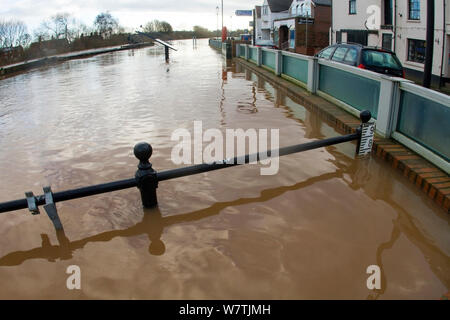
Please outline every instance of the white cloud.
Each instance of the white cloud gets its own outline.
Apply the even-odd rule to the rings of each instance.
[[[192,0],[188,1],[174,0],[79,0],[76,1],[63,0],[0,0],[0,19],[19,19],[26,23],[30,31],[38,27],[41,21],[58,12],[68,12],[88,25],[92,25],[93,21],[99,12],[110,11],[112,15],[118,18],[121,25],[131,29],[135,29],[151,20],[156,19],[168,21],[176,30],[190,29],[195,25],[200,25],[214,30],[217,25],[216,7],[220,5],[220,0]],[[224,0],[224,23],[229,28],[247,28],[252,17],[234,17],[235,10],[244,9],[252,9],[256,5],[262,4],[263,0]],[[219,13],[219,26],[221,23],[221,18]]]

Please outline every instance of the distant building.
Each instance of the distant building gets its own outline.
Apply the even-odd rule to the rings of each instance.
[[[338,42],[353,42],[365,45],[380,47],[394,51],[404,66],[408,77],[417,80],[421,80],[423,75],[426,45],[426,28],[427,0],[334,0],[332,12],[332,32],[330,41],[332,44]],[[450,74],[450,4],[448,0],[435,0],[435,24],[433,66],[432,71],[433,75],[432,79],[435,84],[440,80],[448,81]]]
[[[51,40],[41,41],[35,42],[30,45],[29,52],[32,57],[44,56],[49,55],[47,56],[63,53],[70,51],[69,43],[67,39],[53,39]]]
[[[255,27],[255,36],[257,40],[262,40],[262,32],[261,28],[262,18],[261,20],[262,7],[260,6],[255,6],[256,18],[255,20],[256,24],[254,27]]]
[[[280,49],[303,54],[313,55],[329,45],[329,33],[331,25],[331,16],[332,12],[331,8],[332,0],[317,0],[313,1],[305,0],[293,0],[289,8],[289,13],[287,17],[274,20],[273,24],[274,32],[274,40]]]
[[[276,46],[275,37],[278,37],[278,35],[274,34],[273,24],[275,19],[281,19],[287,17],[289,14],[289,10],[292,0],[264,0],[261,10],[261,22],[259,26],[256,27],[261,30],[257,30],[257,33],[262,34],[260,40],[270,40],[274,41]]]
[[[9,64],[12,64],[22,60],[24,52],[24,50],[22,46],[18,46],[16,47],[0,48],[0,64],[1,66]]]

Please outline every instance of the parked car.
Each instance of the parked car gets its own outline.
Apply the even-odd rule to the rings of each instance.
[[[364,69],[391,76],[401,77],[405,77],[403,66],[401,64],[395,53],[391,51],[379,48],[365,46],[358,44],[342,43],[344,44],[336,44],[328,47],[319,52],[316,56],[328,60],[353,66]]]
[[[256,40],[255,46],[259,47],[263,47],[271,49],[278,49],[278,47],[274,45],[274,43],[270,40]]]

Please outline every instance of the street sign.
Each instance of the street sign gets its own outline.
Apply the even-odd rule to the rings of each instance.
[[[300,18],[298,22],[300,24],[314,24],[314,18]]]
[[[253,11],[251,10],[236,10],[235,14],[237,15],[235,16],[251,16],[253,15]]]
[[[359,147],[359,151],[358,155],[360,156],[364,156],[370,153],[371,152],[374,140],[375,127],[375,123],[366,123],[362,125],[362,128],[361,139]]]

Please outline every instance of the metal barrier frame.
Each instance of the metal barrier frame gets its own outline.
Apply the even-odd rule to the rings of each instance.
[[[402,134],[396,131],[400,101],[400,96],[402,90],[418,94],[428,99],[450,107],[450,99],[447,95],[413,84],[413,82],[404,78],[392,77],[370,71],[339,63],[318,58],[280,50],[262,49],[274,51],[276,55],[275,71],[262,65],[262,67],[287,80],[307,89],[311,93],[316,94],[321,97],[340,107],[349,113],[355,116],[359,115],[360,111],[352,106],[320,90],[319,87],[320,67],[325,66],[351,73],[380,83],[380,90],[378,104],[377,118],[374,120],[376,124],[376,133],[383,138],[389,138],[391,137],[419,154],[450,175],[450,165],[447,161],[437,154]],[[288,56],[304,60],[308,60],[308,80],[306,84],[283,73],[282,66],[283,56]],[[246,60],[253,63],[248,57],[249,45],[244,45],[246,52]]]
[[[401,91],[403,91],[418,95],[435,102],[450,108],[450,101],[448,96],[444,94],[430,90],[418,85],[416,85],[411,82],[404,81],[399,83],[397,102],[395,105],[395,109],[393,113],[392,124],[392,138],[396,140],[407,147],[416,152],[435,165],[440,168],[448,174],[450,174],[450,163],[435,153],[410,138],[399,132],[397,130],[398,121],[400,105],[400,97]]]

